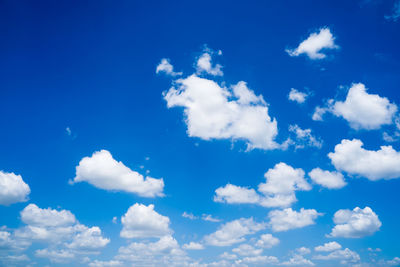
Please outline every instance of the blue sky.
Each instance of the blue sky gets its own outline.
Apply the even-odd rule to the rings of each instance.
[[[400,184],[400,74],[400,1],[362,0],[356,1],[201,1],[118,1],[56,2],[2,1],[0,11],[2,41],[0,45],[0,114],[0,266],[369,266],[400,266],[399,194]]]

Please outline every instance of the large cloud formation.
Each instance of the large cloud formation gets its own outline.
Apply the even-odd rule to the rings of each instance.
[[[106,150],[102,150],[94,153],[91,157],[86,157],[81,160],[76,168],[76,176],[72,182],[72,183],[87,182],[100,189],[123,191],[136,194],[143,197],[152,197],[163,196],[164,183],[163,179],[157,179],[149,177],[144,178],[141,174],[128,168],[121,162],[116,161],[112,156],[110,152]]]
[[[0,205],[8,205],[19,202],[24,202],[28,200],[28,196],[30,193],[30,189],[28,185],[23,180],[21,176],[13,173],[7,173],[0,170]]]

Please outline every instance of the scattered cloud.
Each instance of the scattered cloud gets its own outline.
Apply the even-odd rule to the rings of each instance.
[[[341,249],[343,247],[340,244],[334,241],[326,243],[324,245],[318,246],[314,248],[315,251],[320,252],[330,252],[332,251]]]
[[[337,49],[340,48],[334,43],[335,38],[332,34],[329,28],[325,27],[320,29],[318,33],[317,32],[311,33],[309,37],[305,40],[301,42],[297,48],[293,49],[286,49],[286,52],[291,56],[298,56],[302,54],[306,54],[309,58],[313,60],[322,59],[326,58],[326,54],[321,51]]]
[[[337,237],[354,238],[358,238],[371,235],[378,231],[382,224],[377,215],[373,212],[371,208],[367,207],[363,209],[357,207],[352,210],[345,209],[339,210],[334,214],[333,220],[336,225],[334,227],[328,237]]]
[[[167,75],[174,76],[178,76],[182,75],[182,72],[174,72],[173,67],[173,65],[171,65],[170,60],[166,58],[163,58],[159,64],[156,69],[156,73],[158,74],[163,72],[164,73]]]
[[[221,220],[221,219],[216,218],[209,214],[202,214],[202,215],[201,219],[205,221],[214,222],[220,222]]]
[[[256,248],[248,244],[242,244],[237,247],[232,249],[233,252],[241,256],[256,256],[260,255],[263,251],[263,249]]]
[[[253,220],[253,218],[242,218],[232,221],[228,222],[224,224],[215,232],[211,234],[204,237],[205,242],[209,245],[216,246],[228,246],[245,241],[245,236],[249,235],[264,229],[266,227],[264,223],[258,223]]]
[[[299,104],[301,104],[305,102],[309,95],[307,93],[301,92],[294,88],[291,88],[291,89],[288,95],[288,99],[292,101],[297,102]]]
[[[321,260],[340,260],[342,264],[348,265],[349,261],[351,263],[355,263],[359,261],[360,261],[360,257],[358,253],[355,252],[350,250],[350,249],[347,248],[343,250],[336,250],[327,255],[316,255],[312,258],[314,259]]]
[[[195,242],[191,242],[187,244],[184,244],[182,247],[187,250],[203,250],[204,248],[204,246],[200,243]]]
[[[280,242],[280,240],[272,235],[270,234],[262,234],[259,239],[256,243],[255,245],[258,247],[265,248],[263,249],[268,249],[279,244]]]
[[[282,262],[281,265],[290,266],[295,266],[299,265],[304,266],[314,266],[315,264],[311,261],[305,258],[302,255],[296,254],[294,256],[289,259],[289,261]]]
[[[71,181],[72,184],[80,182],[87,182],[100,189],[122,191],[136,194],[143,197],[152,197],[163,196],[164,183],[163,179],[157,179],[150,177],[145,178],[137,172],[132,170],[124,165],[123,163],[114,159],[109,151],[105,150],[92,153],[94,154],[90,157],[84,157],[76,168],[76,176],[73,181]]]
[[[379,150],[376,151],[372,150],[367,150],[363,148],[363,142],[357,139],[349,140],[345,139],[341,141],[341,143],[336,145],[334,152],[329,153],[328,156],[337,170],[344,171],[352,175],[365,177],[372,181],[383,179],[392,179],[400,177],[400,153],[392,148],[392,146],[381,146]]]
[[[295,140],[293,144],[294,145],[296,149],[301,149],[307,147],[312,147],[321,148],[323,143],[321,139],[316,137],[311,134],[312,130],[310,129],[301,129],[298,125],[294,124],[296,125],[289,125],[289,132],[291,132],[295,134],[294,140]]]
[[[211,50],[207,49],[209,51],[205,51],[198,59],[196,65],[196,69],[198,74],[205,73],[215,76],[223,76],[222,67],[220,64],[215,64],[213,67],[212,60],[212,54],[213,54]]]
[[[386,15],[384,16],[386,20],[397,22],[400,17],[400,1],[398,0],[394,3],[394,5],[392,10],[392,14],[390,15]]]
[[[171,234],[172,230],[169,228],[170,220],[168,217],[161,215],[154,210],[154,205],[151,204],[147,206],[142,204],[136,203],[130,207],[126,213],[122,216],[121,221],[123,228],[121,231],[120,236],[124,238],[141,238],[162,237]]]
[[[316,217],[322,216],[322,214],[313,209],[306,209],[302,208],[299,212],[295,211],[289,208],[282,210],[274,210],[269,212],[268,216],[269,220],[269,224],[273,231],[276,232],[287,231],[292,229],[301,228],[311,225],[315,224]]]
[[[0,171],[0,205],[5,205],[7,206],[16,203],[20,202],[24,202],[28,200],[28,196],[30,193],[30,187],[23,180],[21,176],[13,173],[9,173]]]
[[[319,168],[315,168],[308,174],[310,177],[315,183],[320,185],[329,189],[338,189],[342,188],[347,185],[342,174],[338,172],[330,171],[326,171]]]
[[[183,212],[182,217],[187,218],[191,220],[199,219],[198,218],[198,217],[193,215],[192,213]]]

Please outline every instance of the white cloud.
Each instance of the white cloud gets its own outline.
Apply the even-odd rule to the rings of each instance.
[[[72,183],[87,182],[100,189],[123,191],[136,194],[143,197],[150,197],[163,196],[164,183],[163,179],[157,179],[149,177],[144,178],[141,174],[128,168],[121,162],[116,161],[112,156],[110,152],[106,150],[103,150],[96,152],[90,157],[84,157],[76,168],[76,176]]]
[[[296,149],[298,149],[306,147],[312,147],[321,148],[323,143],[320,139],[316,137],[311,134],[312,130],[310,129],[302,129],[297,125],[289,125],[289,131],[295,134],[295,142],[294,144]]]
[[[297,248],[296,251],[297,254],[302,255],[310,254],[311,252],[311,250],[309,248],[305,247],[299,247],[301,248]]]
[[[109,261],[104,261],[94,260],[93,262],[89,263],[89,266],[92,267],[102,267],[119,266],[123,266],[123,263],[120,261],[113,260]]]
[[[85,226],[82,225],[80,231],[74,235],[74,236],[71,243],[65,245],[69,248],[83,250],[81,249],[88,250],[92,250],[102,248],[106,246],[110,241],[110,239],[102,237],[101,229],[97,226],[89,228]]]
[[[330,110],[327,108],[317,106],[315,109],[315,110],[312,116],[312,120],[317,121],[323,121],[323,115]]]
[[[363,142],[357,139],[349,140],[345,139],[335,146],[335,151],[328,154],[328,156],[337,170],[344,171],[352,175],[365,177],[373,181],[381,179],[392,179],[400,177],[400,153],[393,149],[392,146],[381,146],[379,150],[376,151],[372,150],[367,150],[363,148]]]
[[[344,181],[344,177],[341,173],[332,171],[333,172],[323,170],[319,168],[315,168],[308,174],[313,181],[318,184],[324,187],[331,189],[338,189],[342,188],[348,184]]]
[[[308,94],[299,91],[292,87],[289,93],[288,98],[290,100],[298,103],[301,104],[305,102],[308,96]]]
[[[282,262],[281,265],[292,266],[300,265],[303,266],[314,266],[315,264],[309,260],[304,258],[302,255],[295,254],[292,258],[289,259],[289,261]]]
[[[304,171],[301,169],[296,169],[282,162],[275,165],[274,168],[268,170],[265,174],[266,182],[264,183],[260,183],[258,187],[258,191],[263,194],[258,194],[254,189],[242,187],[230,184],[228,184],[224,187],[217,188],[215,192],[214,201],[232,204],[256,204],[265,207],[286,207],[297,201],[295,194],[295,191],[302,190],[311,190],[311,187],[304,178]]]
[[[191,242],[187,244],[184,244],[182,247],[187,250],[203,250],[204,248],[204,246],[200,243],[195,242]]]
[[[215,190],[216,195],[214,196],[214,200],[215,202],[219,202],[231,204],[256,204],[260,202],[260,197],[254,189],[251,189],[230,184],[228,184],[223,187],[220,187]]]
[[[209,214],[202,214],[202,215],[201,219],[205,221],[214,222],[220,222],[221,220],[221,219],[216,218]]]
[[[325,243],[324,245],[318,246],[314,248],[315,251],[322,252],[328,252],[340,249],[343,247],[338,243],[334,241],[331,242]]]
[[[268,170],[265,174],[266,182],[259,184],[258,189],[259,192],[263,193],[265,197],[262,201],[261,205],[267,207],[284,207],[288,206],[297,201],[296,197],[294,192],[300,190],[306,191],[311,190],[311,187],[304,178],[304,172],[301,168],[296,169],[282,162],[275,165],[274,168]]]
[[[57,211],[49,208],[45,209],[41,209],[36,204],[30,204],[24,208],[21,212],[21,218],[23,222],[29,225],[34,226],[45,227],[70,226],[76,223],[76,219],[74,215],[70,211],[66,210]]]
[[[288,230],[305,227],[306,226],[315,224],[317,217],[322,215],[322,214],[313,209],[306,209],[302,208],[299,212],[295,211],[289,208],[282,210],[274,210],[269,212],[268,216],[269,220],[269,224],[274,232],[286,231]]]
[[[176,88],[172,87],[168,92],[164,92],[164,98],[167,102],[168,108],[177,107],[184,107],[185,119],[188,128],[187,132],[190,137],[198,137],[205,140],[216,139],[222,139],[243,140],[247,142],[248,149],[275,149],[281,147],[274,140],[278,132],[276,119],[271,119],[268,113],[268,106],[261,96],[255,96],[253,91],[249,89],[245,83],[241,82],[229,88],[219,86],[215,81],[199,77],[195,75],[175,81]]]
[[[198,218],[198,217],[193,215],[192,213],[183,212],[182,217],[187,218],[191,220],[199,219]]]
[[[385,262],[387,265],[392,266],[399,266],[400,264],[400,258],[398,257],[394,257],[393,259]]]
[[[182,72],[174,72],[173,67],[173,65],[171,65],[170,60],[166,58],[163,58],[159,64],[156,69],[156,72],[157,74],[163,72],[168,75],[175,76],[183,75],[182,74]]]
[[[135,203],[137,204],[132,205],[121,219],[121,221],[123,228],[121,231],[120,236],[124,238],[138,238],[161,237],[171,234],[173,232],[169,227],[170,221],[168,217],[161,215],[154,210],[154,205],[147,206],[142,204]]]
[[[264,248],[266,249],[270,248],[279,244],[279,239],[275,237],[270,234],[262,234],[259,239],[256,243],[255,245],[258,247]]]
[[[329,28],[325,27],[320,29],[318,33],[316,32],[312,33],[306,40],[302,41],[296,49],[286,49],[286,52],[291,56],[298,56],[302,54],[306,54],[309,58],[314,60],[317,59],[322,59],[326,57],[326,54],[322,53],[322,50],[337,49],[338,47],[334,42],[335,39],[331,32]]]
[[[331,111],[334,115],[345,118],[353,129],[368,129],[366,130],[378,129],[383,125],[392,124],[394,115],[397,111],[397,106],[389,102],[389,100],[385,97],[381,97],[376,94],[368,94],[364,84],[360,83],[354,83],[349,90],[345,101],[337,101],[332,104]]]
[[[214,76],[222,76],[223,74],[222,70],[222,66],[219,64],[214,65],[216,66],[212,66],[212,58],[210,53],[208,52],[204,52],[198,59],[196,65],[197,73],[201,74],[202,73],[204,72]]]
[[[51,262],[60,263],[65,263],[70,261],[74,259],[76,255],[71,252],[66,250],[53,250],[45,248],[46,249],[40,249],[35,251],[35,256],[37,257],[44,258],[48,258]]]
[[[228,246],[245,241],[245,236],[259,231],[265,229],[265,224],[261,223],[257,223],[251,218],[246,219],[242,218],[224,224],[215,232],[211,234],[204,237],[205,242],[210,245],[217,246]]]
[[[231,250],[235,253],[241,256],[256,256],[260,255],[263,251],[263,249],[258,249],[248,244],[241,244],[241,245]]]
[[[338,260],[342,261],[343,264],[347,264],[349,262],[354,263],[360,261],[360,257],[358,253],[355,252],[350,250],[350,249],[347,248],[343,250],[336,250],[327,255],[316,255],[313,257],[314,259],[323,260]]]
[[[248,266],[247,264],[255,265],[264,264],[270,264],[277,265],[279,262],[278,258],[274,256],[269,256],[257,255],[259,256],[245,257],[243,259],[235,260],[235,264],[242,266],[241,264],[246,264],[246,265],[243,266]]]
[[[0,170],[0,205],[8,205],[19,202],[24,202],[28,200],[28,196],[30,193],[30,189],[28,185],[24,182],[21,176],[13,173],[7,173]]]
[[[334,215],[333,221],[336,224],[332,230],[328,237],[337,237],[354,238],[358,238],[371,235],[378,231],[382,224],[379,219],[377,215],[373,212],[371,208],[367,207],[363,209],[356,207],[352,211],[347,209],[338,210]]]

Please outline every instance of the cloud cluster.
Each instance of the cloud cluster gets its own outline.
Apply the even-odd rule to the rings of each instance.
[[[342,174],[338,172],[330,171],[326,171],[319,168],[315,168],[311,171],[308,174],[312,180],[313,181],[318,184],[329,189],[338,189],[342,188],[347,185]]]
[[[320,216],[322,216],[322,214],[313,209],[307,209],[301,208],[298,212],[289,208],[282,210],[274,210],[269,212],[268,216],[269,220],[269,224],[273,231],[276,232],[287,231],[292,229],[301,228],[306,226],[315,224],[315,220]]]
[[[156,73],[158,74],[162,72],[168,75],[173,76],[178,76],[182,75],[182,72],[174,72],[173,67],[173,65],[171,64],[169,59],[165,58],[164,57],[156,68]]]
[[[132,170],[124,165],[123,163],[115,160],[109,151],[105,150],[92,153],[94,154],[90,157],[84,157],[76,168],[76,176],[72,182],[72,183],[87,182],[100,189],[122,191],[136,194],[143,197],[152,197],[163,196],[164,183],[163,179],[157,179],[150,177],[145,178],[137,172]]]
[[[309,95],[308,94],[297,90],[298,89],[292,88],[291,89],[288,95],[288,99],[292,101],[297,102],[299,104],[300,104],[304,103]]]
[[[302,54],[306,54],[309,58],[313,60],[322,59],[326,57],[326,54],[323,53],[322,50],[331,50],[340,48],[334,43],[335,39],[331,32],[329,28],[325,27],[326,28],[322,28],[317,32],[311,33],[309,37],[305,40],[301,42],[297,48],[293,49],[286,49],[286,52],[291,56],[298,56]]]
[[[0,205],[9,205],[14,203],[23,202],[27,201],[30,193],[30,187],[23,180],[21,176],[13,173],[7,173],[0,170]]]
[[[378,217],[371,208],[367,207],[363,209],[357,207],[352,210],[345,209],[339,210],[334,214],[333,220],[336,225],[334,227],[328,237],[337,237],[354,238],[358,238],[371,235],[377,231],[378,231],[382,224]]]

